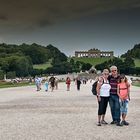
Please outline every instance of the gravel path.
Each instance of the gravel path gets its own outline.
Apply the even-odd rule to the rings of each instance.
[[[86,85],[81,85],[81,90],[79,91],[76,90],[76,84],[72,83],[70,91],[66,91],[66,86],[63,82],[59,84],[59,89],[52,92],[45,92],[44,88],[43,86],[41,92],[37,92],[35,86],[27,87],[0,89],[0,140],[122,140],[140,140],[140,88],[136,87],[131,87],[131,100],[129,104],[129,110],[127,118],[130,124],[129,126],[118,127],[118,126],[107,124],[109,125],[103,125],[100,127],[96,125],[97,121],[97,102],[95,97],[91,93],[91,82]],[[106,121],[110,123],[111,121],[110,109],[108,105],[106,117]]]

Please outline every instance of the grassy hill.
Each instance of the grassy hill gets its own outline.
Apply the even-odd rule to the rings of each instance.
[[[81,61],[85,63],[89,63],[94,66],[98,64],[100,64],[104,62],[109,60],[111,58],[72,58],[76,61]]]
[[[140,59],[135,59],[135,65],[136,67],[140,67]]]
[[[43,64],[39,64],[37,65],[38,64],[32,66],[34,67],[32,68],[37,69],[45,69],[49,67],[51,67],[51,63],[49,62],[47,62]]]
[[[109,60],[111,58],[72,58],[76,61],[81,61],[87,63],[89,63],[95,66],[96,64],[100,64],[104,62]],[[135,59],[134,62],[136,67],[140,67],[140,59]]]
[[[100,64],[104,62],[109,60],[111,58],[72,58],[76,61],[81,61],[85,63],[89,63],[94,66],[98,64]],[[50,63],[52,62],[50,61],[48,62],[47,62],[43,64],[37,65],[32,66],[37,69],[45,69],[52,66],[51,65]],[[140,67],[140,59],[135,59],[135,65],[136,67]]]

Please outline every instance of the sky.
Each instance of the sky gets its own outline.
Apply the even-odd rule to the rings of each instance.
[[[15,44],[20,44],[25,43],[30,44],[35,43],[46,46],[51,44],[57,48],[68,56],[73,56],[75,51],[85,51],[94,48],[100,49],[102,51],[114,51],[115,56],[119,56],[124,53],[128,50],[133,48],[135,44],[140,44],[140,0],[0,0],[0,43]]]

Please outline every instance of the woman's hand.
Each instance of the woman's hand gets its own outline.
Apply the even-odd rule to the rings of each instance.
[[[98,102],[102,101],[101,100],[101,98],[98,94],[97,96]]]

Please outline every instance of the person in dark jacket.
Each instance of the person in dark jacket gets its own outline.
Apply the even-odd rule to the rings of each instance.
[[[80,90],[81,81],[79,77],[78,76],[76,82],[77,86],[77,90]]]

